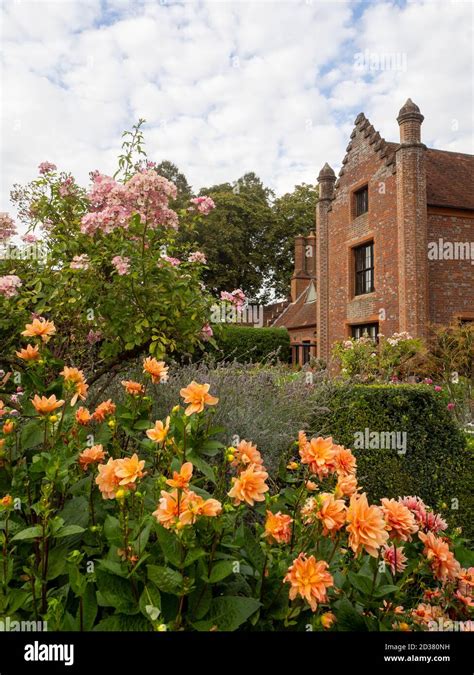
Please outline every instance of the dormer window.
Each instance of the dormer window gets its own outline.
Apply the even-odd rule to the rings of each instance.
[[[364,186],[364,187],[358,190],[354,194],[354,211],[355,217],[360,216],[368,212],[368,186]]]
[[[314,283],[311,282],[311,283],[308,289],[305,302],[307,304],[316,302],[317,298],[316,289]]]

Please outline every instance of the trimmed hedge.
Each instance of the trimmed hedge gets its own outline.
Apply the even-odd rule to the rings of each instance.
[[[219,359],[234,360],[244,363],[249,362],[272,361],[279,360],[287,363],[290,358],[290,341],[288,331],[284,328],[262,328],[237,325],[233,324],[222,324],[215,330],[215,340],[217,348],[210,346],[208,350],[212,355],[216,354]]]
[[[373,500],[378,500],[382,497],[392,497],[408,495],[418,495],[429,505],[441,511],[452,526],[463,526],[463,535],[472,536],[474,529],[472,524],[474,471],[474,452],[468,446],[467,438],[459,428],[447,408],[447,398],[426,385],[343,385],[336,387],[326,410],[316,412],[311,431],[324,435],[331,435],[336,442],[352,449],[357,458],[359,482]],[[358,449],[354,447],[357,432],[365,432],[365,428],[377,432],[406,432],[406,454],[398,454],[397,449]]]

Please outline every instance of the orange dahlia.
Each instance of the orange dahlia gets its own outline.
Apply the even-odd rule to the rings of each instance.
[[[83,371],[80,370],[74,367],[69,367],[65,366],[63,370],[60,374],[64,377],[66,383],[74,385],[73,386],[75,393],[71,400],[71,406],[74,406],[78,398],[84,401],[87,395],[89,385],[87,385]]]
[[[234,459],[231,466],[238,468],[246,468],[248,465],[253,464],[258,465],[263,467],[263,461],[261,455],[256,446],[251,443],[244,440],[241,440],[237,447],[233,450]]]
[[[454,580],[458,575],[461,568],[459,562],[455,559],[454,555],[449,549],[449,545],[440,538],[436,537],[432,532],[424,533],[419,531],[418,535],[424,546],[424,553],[431,564],[432,571],[435,577],[444,582],[448,580]]]
[[[144,476],[143,468],[145,464],[145,460],[139,460],[138,455],[135,453],[130,457],[117,460],[116,470],[116,474],[119,479],[119,485],[124,486],[128,486]]]
[[[300,453],[302,464],[308,464],[311,472],[318,475],[321,479],[334,469],[335,447],[331,437],[327,438],[318,437],[313,439],[302,448],[300,448]]]
[[[38,413],[42,415],[50,414],[50,413],[64,405],[65,401],[63,400],[57,400],[55,395],[52,395],[48,398],[44,396],[40,397],[36,394],[31,402]]]
[[[146,431],[146,435],[152,440],[157,443],[162,443],[166,438],[169,431],[170,421],[169,415],[166,419],[165,424],[161,421],[157,420],[154,427]]]
[[[336,471],[339,476],[344,476],[353,475],[356,473],[357,463],[352,451],[342,446],[336,445],[334,447],[335,451],[334,464]]]
[[[114,499],[117,491],[119,488],[119,484],[120,478],[116,475],[116,470],[118,467],[118,459],[109,458],[107,464],[98,464],[98,474],[95,481],[101,491],[103,499]]]
[[[144,393],[145,390],[143,385],[138,382],[130,380],[124,380],[126,381],[121,381],[121,385],[125,388],[125,391],[129,394],[133,396],[137,396]]]
[[[327,570],[329,565],[324,561],[317,561],[313,555],[307,557],[305,553],[300,553],[289,568],[283,581],[292,584],[288,595],[292,601],[299,595],[308,602],[313,612],[317,611],[317,603],[327,602],[327,589],[334,585],[333,577]]]
[[[234,504],[237,505],[244,501],[251,506],[256,502],[260,502],[265,500],[264,493],[270,490],[264,481],[268,478],[268,473],[264,471],[257,465],[251,464],[249,468],[241,472],[237,478],[232,478],[232,488],[227,494],[234,499]]]
[[[281,512],[273,513],[268,510],[266,512],[265,535],[269,540],[278,543],[289,543],[291,539],[291,524],[294,520],[288,515],[282,514]]]
[[[321,506],[315,515],[318,519],[322,521],[323,527],[323,536],[332,535],[344,526],[346,518],[346,507],[344,501],[342,500],[335,499],[334,495],[329,493],[324,493],[320,495],[321,502]]]
[[[389,536],[395,541],[411,541],[411,535],[419,530],[416,523],[414,514],[405,506],[394,499],[383,498],[381,501],[383,513],[388,526]]]
[[[193,466],[191,462],[185,462],[181,467],[179,472],[173,471],[173,478],[166,481],[166,484],[174,488],[184,490],[188,488],[193,472]]]
[[[109,399],[103,402],[98,405],[91,417],[95,421],[99,422],[103,422],[107,416],[115,413],[116,407],[114,403]]]
[[[182,508],[182,499],[180,499],[177,490],[173,490],[172,493],[162,490],[160,499],[157,508],[152,514],[161,525],[168,529],[169,529],[177,522],[180,512],[180,505]]]
[[[103,446],[101,444],[97,444],[82,451],[79,456],[79,463],[81,467],[85,472],[91,464],[98,464],[103,462],[107,453],[103,450]]]
[[[345,475],[343,476],[339,476],[335,490],[335,497],[351,496],[359,490],[357,479],[355,475]]]
[[[27,361],[34,361],[40,359],[39,346],[37,345],[33,346],[29,343],[26,348],[23,348],[16,352],[16,356],[21,359]]]
[[[154,384],[162,382],[166,382],[168,379],[168,368],[163,361],[157,361],[157,359],[153,357],[146,357],[143,363],[143,372],[149,374]]]
[[[216,405],[218,402],[218,398],[214,397],[209,394],[210,384],[199,384],[194,381],[192,381],[187,387],[180,390],[180,394],[183,398],[185,403],[189,404],[185,411],[185,415],[189,416],[195,413],[199,413],[203,411],[205,405]]]
[[[42,317],[33,319],[32,324],[26,324],[25,329],[21,334],[26,337],[40,337],[43,342],[48,342],[51,337],[56,333],[56,329],[54,323],[51,321],[49,321]]]
[[[75,417],[76,422],[81,425],[86,425],[91,421],[92,417],[89,411],[85,408],[81,406],[76,410]]]
[[[386,543],[389,535],[386,529],[386,525],[382,509],[374,505],[369,506],[365,492],[361,495],[355,494],[351,497],[349,506],[347,512],[347,520],[348,524],[347,529],[349,533],[349,545],[357,556],[364,549],[372,556],[376,557],[378,554],[378,549]]]
[[[185,493],[183,502],[180,506],[179,522],[185,525],[190,525],[194,523],[198,516],[214,517],[220,514],[222,510],[221,504],[218,500],[210,498],[205,500],[205,499],[191,491]]]

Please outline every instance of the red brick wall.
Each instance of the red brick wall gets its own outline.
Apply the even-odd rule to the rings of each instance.
[[[391,150],[391,146],[379,147],[379,137],[369,130],[368,134],[363,121],[357,127],[352,138],[329,215],[328,235],[329,259],[329,305],[328,334],[329,350],[332,343],[350,335],[351,324],[379,321],[380,332],[390,335],[398,329],[398,284],[396,180],[393,171],[393,163],[387,166],[386,162]],[[372,239],[374,243],[375,292],[354,298],[353,270],[353,246]],[[369,212],[355,219],[353,212],[353,192],[366,184],[368,185],[369,197]],[[385,320],[380,320],[380,310],[385,310]],[[328,354],[321,353],[322,358],[327,358]]]
[[[440,324],[448,324],[455,314],[467,318],[474,318],[474,259],[468,260],[428,260],[429,290],[429,316],[430,322]],[[428,242],[439,242],[440,238],[447,242],[474,242],[474,213],[438,208],[428,208]]]

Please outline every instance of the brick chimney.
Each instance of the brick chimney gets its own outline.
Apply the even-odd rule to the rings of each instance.
[[[328,359],[329,355],[328,328],[329,320],[329,289],[328,244],[329,240],[328,223],[328,210],[334,197],[334,185],[336,177],[332,168],[326,163],[318,175],[319,191],[319,197],[316,207],[316,275],[318,287],[317,318],[317,354],[318,358]]]
[[[293,275],[291,281],[291,301],[294,302],[309,284],[310,280],[310,275],[307,270],[306,255],[306,237],[300,235],[295,238],[295,266]]]
[[[421,125],[424,118],[418,106],[409,98],[401,109],[397,118],[400,129],[400,144],[396,151],[397,217],[398,241],[399,307],[399,330],[408,332],[414,337],[423,337],[427,334],[428,308],[427,219],[425,146],[421,141]]]

